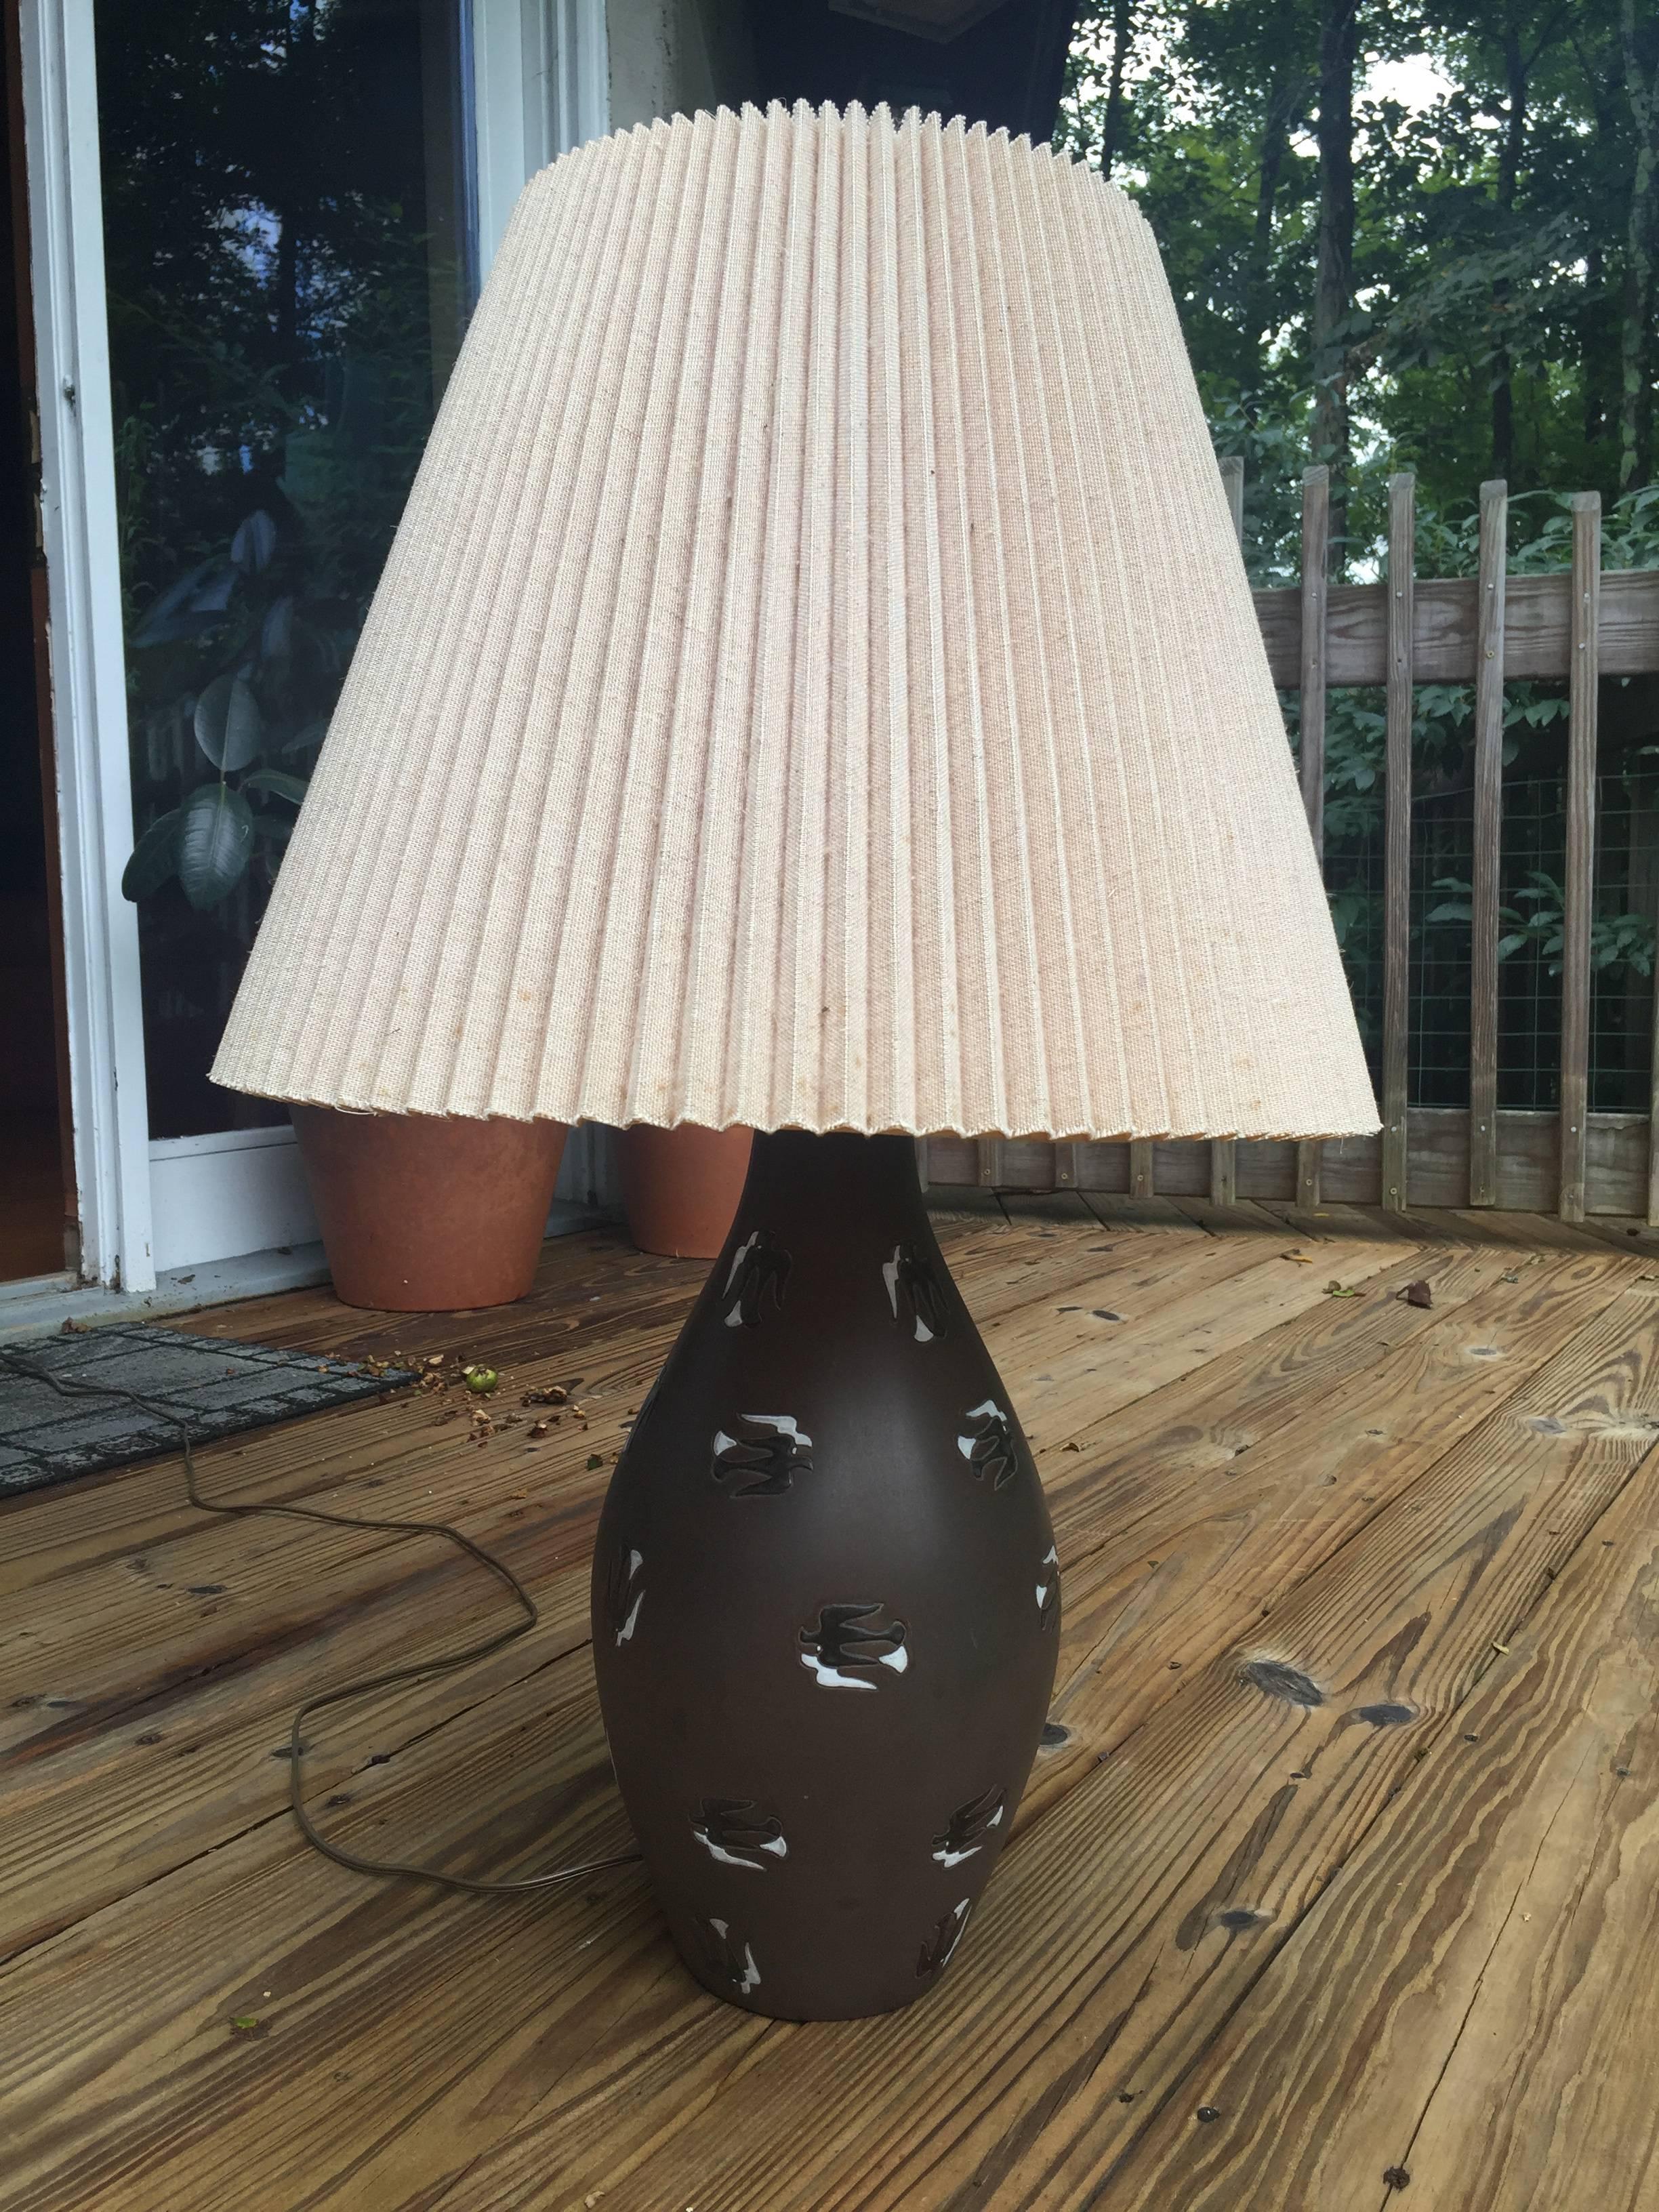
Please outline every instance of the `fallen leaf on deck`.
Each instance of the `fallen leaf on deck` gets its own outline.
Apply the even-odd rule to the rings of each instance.
[[[1420,1309],[1432,1309],[1432,1296],[1431,1285],[1426,1280],[1419,1279],[1409,1284],[1398,1294],[1410,1306]]]
[[[591,1471],[601,1468],[604,1464],[602,1457],[597,1454],[589,1454],[586,1463],[587,1469]]]
[[[1282,1254],[1281,1257],[1298,1264],[1312,1265],[1313,1261],[1311,1258],[1297,1250],[1288,1250]]]

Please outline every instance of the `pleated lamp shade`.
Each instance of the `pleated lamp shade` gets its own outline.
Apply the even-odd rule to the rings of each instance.
[[[213,1070],[220,1084],[269,1097],[389,1112],[829,1130],[1244,1137],[1367,1133],[1377,1119],[1276,699],[1173,303],[1145,220],[1097,174],[1040,148],[933,118],[777,107],[642,126],[568,154],[530,183],[515,213],[454,372]]]

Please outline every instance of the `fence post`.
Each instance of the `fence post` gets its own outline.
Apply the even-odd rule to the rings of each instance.
[[[1301,543],[1300,748],[1301,787],[1313,844],[1322,867],[1326,694],[1326,643],[1329,508],[1329,470],[1322,465],[1307,467],[1304,473]],[[1298,1142],[1297,1158],[1297,1201],[1306,1207],[1319,1203],[1322,1147],[1317,1139]]]
[[[1217,1206],[1230,1206],[1237,1203],[1237,1149],[1232,1139],[1213,1139],[1210,1146],[1211,1202]],[[1243,510],[1244,462],[1241,456],[1222,457],[1218,465],[1235,533],[1242,547]]]
[[[1382,1203],[1386,1210],[1403,1212],[1408,1206],[1407,1139],[1412,738],[1413,714],[1414,475],[1398,471],[1389,479],[1389,535],[1387,581],[1384,931],[1382,1074]]]
[[[1572,545],[1569,668],[1569,738],[1566,803],[1566,852],[1563,949],[1559,1214],[1565,1221],[1581,1222],[1584,1214],[1589,1030],[1590,950],[1594,856],[1601,535],[1600,495],[1584,491],[1572,498]]]
[[[1471,928],[1471,1020],[1468,1202],[1472,1207],[1497,1205],[1498,1157],[1497,1119],[1498,945],[1502,823],[1502,762],[1505,626],[1507,491],[1502,479],[1480,485],[1477,598]]]

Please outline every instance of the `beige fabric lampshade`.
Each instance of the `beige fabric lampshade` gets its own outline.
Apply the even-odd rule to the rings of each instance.
[[[220,1084],[276,1097],[387,1111],[869,1131],[1258,1136],[1369,1132],[1377,1120],[1276,700],[1171,297],[1144,219],[1095,173],[1023,142],[919,117],[775,108],[643,126],[566,155],[527,186],[497,258],[442,406],[213,1071]]]

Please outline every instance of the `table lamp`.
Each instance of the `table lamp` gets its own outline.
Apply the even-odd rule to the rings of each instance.
[[[937,1984],[1006,1838],[1044,1722],[1059,1642],[1059,1563],[1031,1451],[929,1229],[913,1140],[927,1132],[1090,1138],[1281,1138],[1370,1132],[1378,1122],[1276,700],[1175,309],[1148,228],[1131,202],[1080,165],[960,121],[801,106],[660,121],[567,154],[526,187],[453,374],[213,1072],[219,1082],[265,1097],[375,1112],[755,1127],[753,1164],[732,1235],[632,1431],[603,1507],[593,1575],[593,1659],[618,1781],[675,1941],[694,1974],[726,2000],[782,2018],[848,2017],[902,2006]]]

